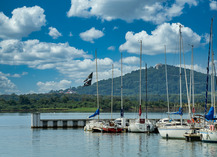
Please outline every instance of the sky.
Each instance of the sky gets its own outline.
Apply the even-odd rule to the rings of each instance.
[[[189,68],[191,65],[191,45],[194,45],[194,70],[205,73],[207,64],[211,18],[214,17],[213,26],[213,51],[217,53],[217,42],[216,38],[217,28],[217,0],[106,0],[66,0],[62,1],[54,0],[0,0],[0,94],[11,94],[46,93],[52,90],[57,90],[81,86],[88,75],[94,71],[93,81],[96,81],[95,72],[96,71],[95,52],[97,52],[98,75],[100,80],[111,78],[112,68],[112,63],[114,66],[114,77],[121,76],[121,52],[123,61],[123,74],[129,73],[134,70],[138,70],[140,65],[140,41],[142,41],[142,68],[147,63],[148,67],[154,66],[159,63],[165,64],[165,45],[167,65],[179,65],[179,25],[181,25],[184,53],[184,60],[182,57],[182,64]],[[216,63],[216,54],[214,58]]]

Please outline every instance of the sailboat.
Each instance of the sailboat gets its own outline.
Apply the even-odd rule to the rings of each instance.
[[[94,116],[98,115],[98,119],[96,120],[91,120],[87,122],[84,128],[84,131],[92,131],[97,132],[102,131],[102,127],[104,123],[104,122],[99,119],[100,110],[99,105],[99,101],[98,86],[98,78],[97,63],[97,51],[95,51],[95,55],[96,67],[96,81],[97,97],[97,111],[96,109],[95,113],[88,117],[89,118],[96,117]]]
[[[167,124],[169,123],[172,124],[176,124],[181,123],[171,118],[170,115],[171,114],[170,111],[169,95],[168,86],[167,70],[166,53],[166,45],[164,45],[165,53],[165,71],[166,85],[167,99],[167,104],[168,108],[167,115],[168,113],[168,118],[164,118],[159,120],[156,124],[157,127],[161,127],[159,126]]]
[[[115,120],[114,122],[122,127],[124,131],[126,131],[129,124],[129,120],[125,118],[124,117],[123,99],[123,76],[122,61],[122,51],[121,54],[121,108],[120,113],[121,117],[116,119]]]
[[[141,74],[142,58],[142,39],[140,42],[140,86],[139,90],[140,88],[139,103],[139,118],[134,121],[136,122],[131,122],[128,128],[128,131],[131,132],[153,132],[155,128],[153,124],[148,120],[147,115],[147,63],[146,66],[146,119],[142,119],[141,116],[142,112],[141,105]]]
[[[215,121],[217,118],[214,117],[215,113],[215,83],[214,79],[215,69],[214,60],[213,43],[213,34],[212,30],[213,26],[213,17],[211,20],[211,21],[210,40],[209,45],[208,62],[207,73],[206,95],[205,110],[205,119],[209,121],[208,123],[204,125],[204,128],[200,129],[201,139],[204,142],[217,142],[217,124],[214,123],[214,119]],[[212,69],[211,74],[211,107],[208,113],[209,114],[206,114],[207,106],[208,84],[209,70],[209,66],[210,50],[210,46],[211,48],[211,71]]]
[[[120,133],[122,132],[122,128],[121,125],[117,124],[113,121],[112,115],[113,107],[113,71],[114,67],[112,63],[112,78],[111,93],[111,120],[108,122],[104,124],[102,128],[103,132],[114,133]]]
[[[173,138],[184,139],[184,133],[188,132],[190,130],[190,126],[184,123],[183,122],[182,117],[183,113],[182,104],[182,90],[181,71],[181,48],[182,42],[181,29],[181,25],[179,25],[179,30],[180,38],[179,42],[180,46],[180,69],[179,67],[180,73],[180,104],[179,111],[174,113],[180,115],[180,123],[176,123],[174,124],[170,123],[163,125],[159,126],[158,129],[159,132],[162,138]]]

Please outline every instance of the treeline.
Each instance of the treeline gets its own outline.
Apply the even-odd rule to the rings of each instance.
[[[34,94],[20,95],[13,94],[9,95],[0,95],[0,112],[90,112],[95,111],[97,106],[96,101],[96,96],[94,95],[65,94]],[[157,111],[162,112],[167,111],[167,103],[165,95],[148,95],[148,102],[147,100],[148,111]],[[137,112],[139,104],[138,96],[124,96],[123,100],[124,108],[125,112]],[[111,96],[100,96],[100,106],[101,112],[110,112],[111,108]],[[179,95],[170,95],[170,111],[176,111],[179,106]],[[195,101],[197,110],[200,110],[200,112],[203,112],[204,100],[205,100],[203,95],[197,95]],[[113,112],[119,112],[121,105],[121,100],[120,96],[114,96]],[[183,109],[188,111],[186,96],[183,96]],[[145,111],[145,106],[146,102],[143,98],[142,107]],[[142,97],[145,98],[145,96]]]

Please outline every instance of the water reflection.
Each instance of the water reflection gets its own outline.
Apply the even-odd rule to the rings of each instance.
[[[215,143],[203,143],[202,148],[201,146],[203,156],[205,156],[216,157],[217,155],[217,144]]]
[[[118,134],[100,133],[84,132],[82,128],[78,129],[31,129],[30,126],[31,122],[30,119],[30,115],[24,116],[20,116],[17,114],[12,114],[12,116],[7,115],[0,117],[0,133],[1,137],[0,144],[0,148],[1,156],[62,156],[66,157],[77,156],[103,157],[126,156],[134,157],[155,156],[165,157],[169,156],[182,157],[193,157],[197,156],[212,157],[216,156],[217,152],[217,144],[197,142],[187,142],[184,140],[163,140],[159,134],[148,134],[142,133],[138,134],[134,133],[122,133]]]

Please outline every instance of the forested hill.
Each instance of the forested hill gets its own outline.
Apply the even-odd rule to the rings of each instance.
[[[148,94],[154,94],[165,95],[166,93],[166,88],[165,65],[163,64],[159,64],[155,67],[151,67],[147,69],[147,74]],[[139,70],[136,70],[123,76],[123,95],[127,96],[132,95],[138,95],[139,93]],[[172,66],[167,64],[168,82],[169,90],[169,94],[179,94],[179,67]],[[206,74],[194,71],[195,93],[198,94],[203,94],[205,93],[206,85]],[[109,80],[102,80],[98,82],[99,84],[99,94],[102,95],[110,95],[111,93],[111,79],[107,79]],[[72,88],[76,93],[81,94],[91,94],[95,95],[96,93],[96,83],[95,83],[90,86],[73,88]],[[121,93],[121,77],[116,77],[118,78],[114,78],[114,95],[120,95]],[[142,93],[144,96],[146,87],[145,80],[145,69],[142,69]],[[184,69],[182,69],[182,89],[184,94],[186,94],[186,85],[185,80]],[[190,71],[191,70],[187,69],[187,75],[188,85],[189,83],[190,75]]]

